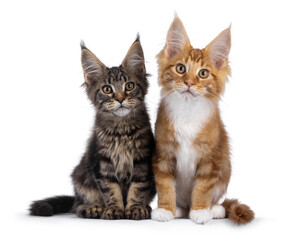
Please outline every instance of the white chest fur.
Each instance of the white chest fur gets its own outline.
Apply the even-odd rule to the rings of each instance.
[[[196,169],[197,160],[201,157],[199,152],[197,152],[193,146],[194,141],[197,135],[200,133],[204,126],[210,118],[214,109],[214,104],[203,97],[185,99],[181,94],[174,92],[165,98],[166,107],[169,119],[172,121],[175,133],[176,140],[179,144],[179,148],[175,154],[177,163],[176,172],[176,196],[177,206],[186,207],[190,206],[191,193]]]

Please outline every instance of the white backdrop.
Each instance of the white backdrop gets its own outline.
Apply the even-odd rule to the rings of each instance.
[[[0,1],[0,84],[1,119],[0,130],[1,161],[0,178],[1,239],[15,239],[23,237],[34,239],[49,239],[67,237],[74,239],[92,238],[97,239],[137,238],[141,239],[166,238],[199,238],[251,239],[276,236],[291,239],[299,238],[298,226],[299,206],[299,136],[300,132],[299,95],[300,80],[299,73],[300,38],[299,33],[299,8],[296,1],[187,1],[97,1]],[[70,174],[82,155],[93,123],[94,112],[82,88],[83,76],[80,63],[80,39],[84,40],[87,46],[108,66],[119,65],[139,31],[144,50],[147,70],[151,73],[150,86],[147,102],[152,122],[155,122],[159,93],[157,82],[157,68],[155,56],[163,47],[167,31],[172,21],[175,9],[183,22],[194,47],[202,48],[232,22],[232,50],[230,55],[232,74],[221,104],[222,115],[231,139],[232,151],[233,173],[227,197],[236,197],[253,208],[256,213],[256,219],[251,225],[236,227],[227,220],[213,221],[205,226],[197,225],[188,220],[175,220],[168,223],[159,223],[151,221],[111,221],[78,219],[74,214],[44,218],[28,216],[27,208],[32,200],[62,194],[72,194]]]

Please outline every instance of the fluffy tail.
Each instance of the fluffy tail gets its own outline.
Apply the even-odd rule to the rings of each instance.
[[[254,218],[255,214],[254,213],[250,208],[250,207],[244,204],[240,204],[238,200],[236,199],[225,199],[223,203],[221,204],[225,209],[225,217],[230,219],[232,222],[239,225],[244,224],[250,223]]]
[[[34,202],[30,205],[30,210],[29,208],[30,215],[41,216],[51,216],[55,214],[64,213],[70,212],[73,206],[75,199],[75,197],[71,196],[59,196],[55,197],[49,198],[43,200],[39,200]]]

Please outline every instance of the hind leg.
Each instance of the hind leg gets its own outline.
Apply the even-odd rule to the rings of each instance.
[[[225,208],[221,205],[215,205],[211,207],[211,210],[213,214],[213,219],[220,219],[225,218]]]
[[[103,209],[100,205],[96,204],[89,204],[91,205],[85,204],[87,205],[83,204],[77,207],[76,212],[77,216],[84,218],[101,218],[102,212],[103,214]]]
[[[77,200],[73,210],[77,215],[78,217],[85,218],[101,218],[101,216],[105,208],[105,205],[99,190],[91,187],[87,187],[83,185],[81,185],[79,189],[78,184],[76,186],[77,188],[75,192],[76,192],[76,200]]]
[[[213,219],[220,219],[225,218],[225,209],[222,205],[218,204],[217,204],[226,192],[227,185],[221,183],[217,183],[213,190],[212,195],[212,199],[211,210],[213,214]]]

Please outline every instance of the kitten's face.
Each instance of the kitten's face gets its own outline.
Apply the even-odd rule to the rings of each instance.
[[[165,91],[175,91],[181,94],[185,99],[194,98],[200,96],[204,96],[210,98],[219,95],[220,88],[218,80],[216,78],[217,73],[215,68],[207,61],[206,62],[204,54],[201,50],[192,48],[185,51],[179,56],[169,60],[169,63],[163,71],[163,77],[161,82],[163,87]]]
[[[176,16],[169,30],[165,47],[158,55],[158,59],[160,79],[159,81],[164,95],[174,92],[178,93],[185,99],[190,99],[203,96],[208,99],[218,99],[223,91],[227,77],[230,73],[230,69],[228,63],[228,57],[230,46],[230,28],[224,31],[204,49],[194,49],[191,45],[183,25],[181,21]]]
[[[138,80],[128,74],[120,67],[114,67],[108,69],[104,79],[98,82],[94,89],[95,93],[95,99],[94,103],[98,109],[104,112],[112,113],[115,115],[122,117],[126,115],[139,106],[143,102],[144,98],[143,90],[140,85]]]
[[[118,67],[107,68],[99,59],[82,44],[82,63],[85,79],[85,84],[87,88],[87,93],[90,99],[95,106],[97,110],[104,114],[112,115],[120,117],[124,117],[142,105],[148,86],[145,69],[143,52],[138,38],[131,47],[121,65]]]

